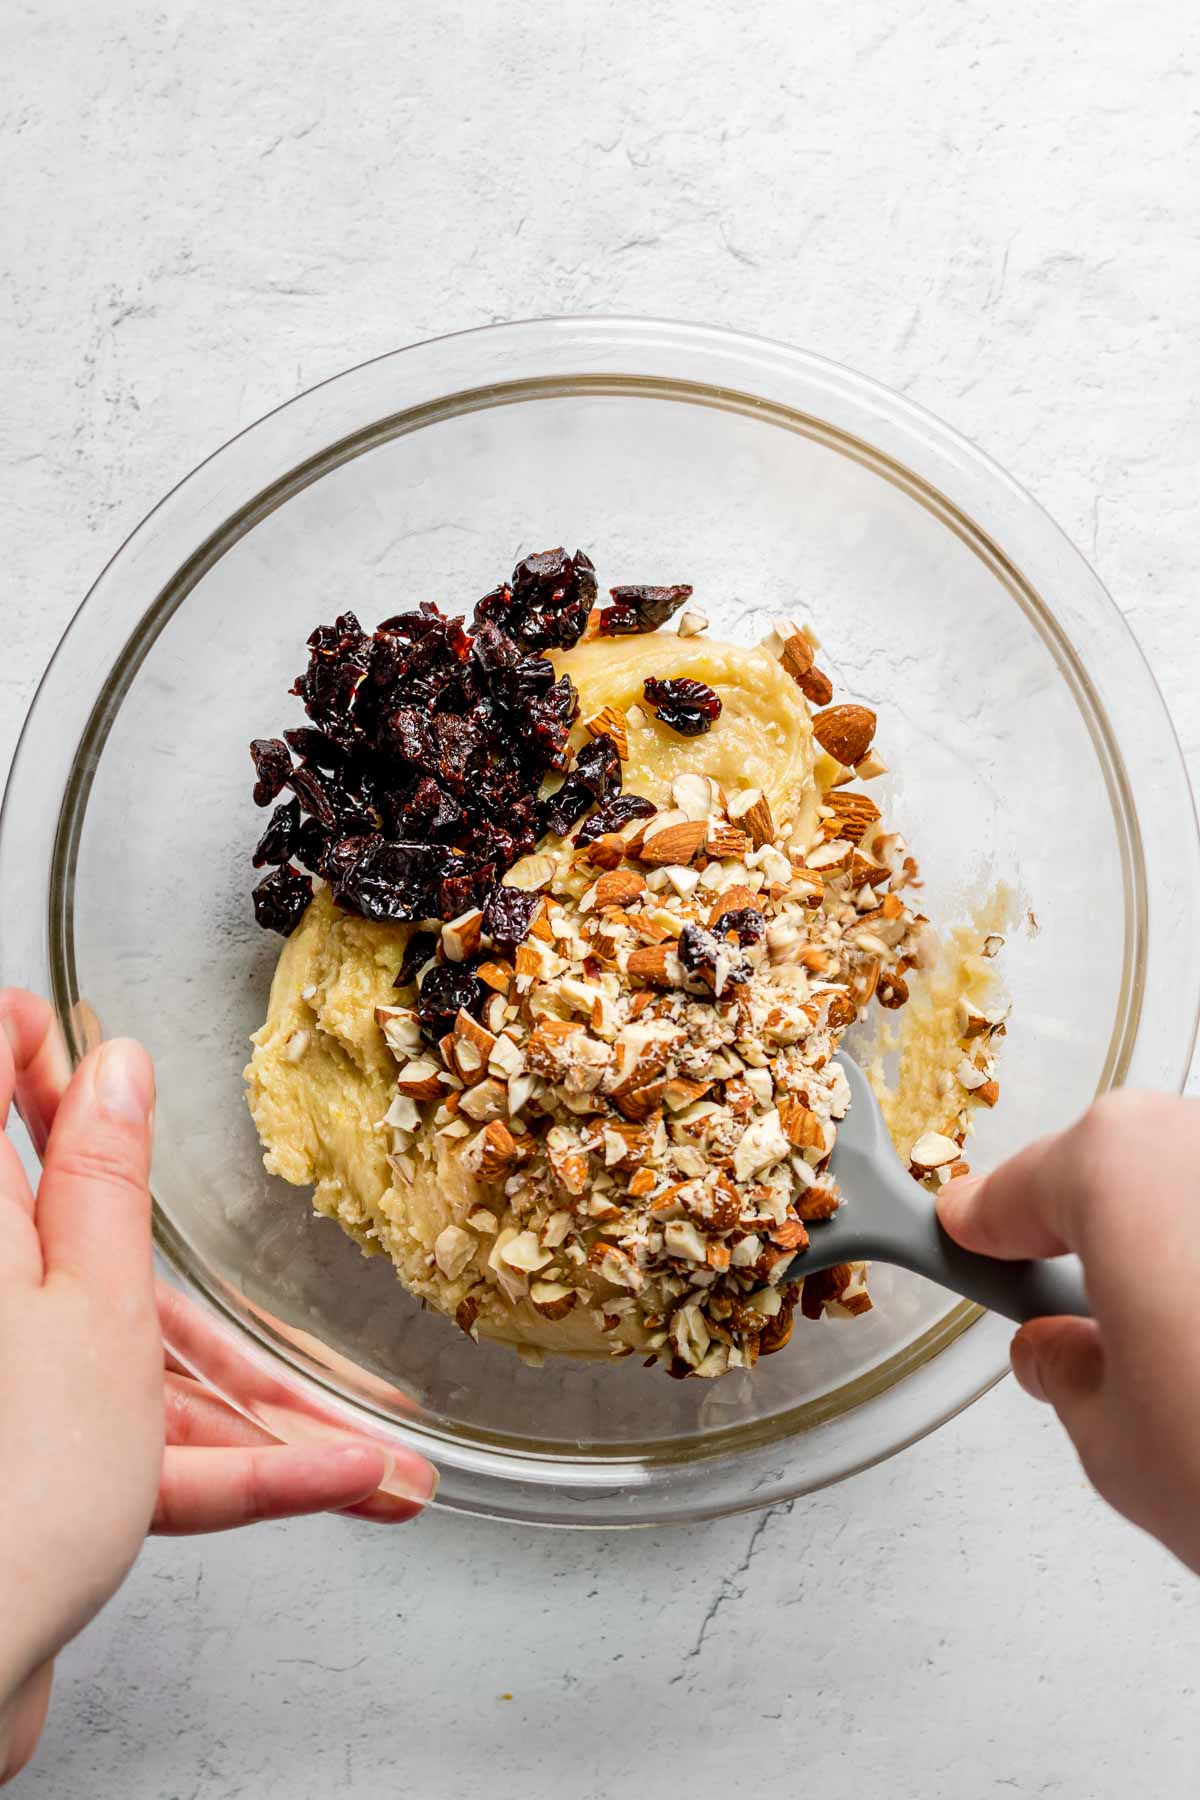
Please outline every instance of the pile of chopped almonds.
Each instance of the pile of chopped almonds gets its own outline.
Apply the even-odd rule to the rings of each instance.
[[[788,1341],[796,1302],[806,1316],[869,1309],[862,1265],[842,1265],[800,1281],[786,1278],[813,1222],[829,1217],[841,1200],[827,1166],[849,1090],[833,1054],[840,1037],[874,999],[887,1009],[905,1005],[908,972],[921,961],[929,922],[911,904],[919,873],[900,836],[883,830],[879,807],[848,783],[885,772],[871,747],[876,717],[864,706],[831,706],[832,686],[814,664],[812,639],[788,621],[776,629],[773,648],[814,709],[814,736],[842,772],[819,806],[817,830],[803,843],[757,788],[726,794],[708,776],[686,773],[673,783],[672,806],[579,846],[553,837],[511,870],[506,882],[540,897],[528,936],[505,956],[485,938],[479,908],[442,926],[435,959],[471,965],[489,993],[478,1019],[463,1009],[435,1049],[423,1042],[415,1007],[380,1007],[376,1017],[399,1063],[396,1098],[386,1118],[397,1184],[415,1180],[423,1133],[458,1141],[481,1198],[464,1223],[446,1226],[435,1244],[436,1267],[452,1282],[472,1267],[487,1271],[457,1305],[457,1323],[472,1333],[486,1286],[554,1321],[587,1306],[618,1356],[641,1349],[678,1377],[747,1368]],[[963,1061],[943,1132],[926,1132],[911,1150],[913,1176],[933,1182],[966,1169],[960,1155],[972,1103],[994,1104],[998,1091],[986,1047],[1003,1020],[980,1013],[962,1020]],[[627,719],[611,706],[587,725],[625,749]]]

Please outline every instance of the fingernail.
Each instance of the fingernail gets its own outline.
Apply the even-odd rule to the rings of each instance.
[[[1024,1336],[1019,1332],[1013,1339],[1010,1349],[1010,1357],[1014,1373],[1019,1383],[1034,1399],[1045,1402],[1046,1396],[1041,1380],[1037,1357]]]
[[[378,1445],[361,1443],[342,1445],[325,1453],[335,1459],[360,1459],[364,1450],[373,1450],[383,1456],[384,1466],[382,1477],[366,1502],[385,1509],[389,1501],[405,1507],[426,1506],[437,1492],[439,1475],[434,1467],[415,1455],[399,1463]]]
[[[439,1484],[439,1474],[434,1466],[415,1456],[400,1465],[390,1458],[388,1469],[380,1488],[384,1494],[405,1501],[423,1505],[429,1504],[435,1498]]]
[[[18,1040],[16,1024],[7,1013],[0,1013],[0,1025],[2,1025],[15,1059],[18,1045]]]
[[[141,1126],[146,1123],[154,1101],[154,1085],[147,1058],[138,1046],[127,1040],[115,1040],[103,1045],[98,1052],[94,1078],[94,1092],[99,1107],[111,1116]]]

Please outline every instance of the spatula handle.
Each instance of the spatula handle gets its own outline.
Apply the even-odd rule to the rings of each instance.
[[[1034,1318],[1061,1315],[1091,1317],[1091,1307],[1085,1290],[1082,1267],[1077,1256],[1064,1256],[1046,1260],[1008,1261],[975,1254],[954,1243],[934,1217],[930,1222],[930,1235],[936,1239],[924,1254],[906,1261],[906,1265],[986,1308],[1021,1323]]]
[[[833,1154],[833,1169],[847,1202],[827,1224],[812,1228],[810,1250],[797,1258],[790,1272],[794,1278],[841,1261],[881,1261],[904,1267],[1019,1323],[1041,1316],[1091,1316],[1079,1260],[1071,1255],[1042,1261],[1006,1261],[975,1254],[958,1246],[941,1227],[932,1195],[915,1184],[896,1155],[884,1121],[865,1074],[849,1056],[841,1056],[853,1100]]]
[[[851,1225],[851,1208],[846,1209],[853,1244],[841,1252],[856,1259],[886,1261],[911,1270],[995,1312],[1021,1323],[1036,1317],[1065,1315],[1092,1316],[1085,1289],[1081,1262],[1073,1255],[1044,1260],[1002,1260],[974,1253],[959,1246],[941,1227],[932,1198],[897,1167],[885,1173],[894,1193],[884,1228]]]

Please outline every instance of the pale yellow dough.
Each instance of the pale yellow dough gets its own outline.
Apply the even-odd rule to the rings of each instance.
[[[777,822],[800,816],[811,828],[818,797],[813,778],[814,746],[808,713],[790,678],[766,651],[695,638],[653,635],[589,640],[552,658],[560,672],[568,671],[579,692],[581,721],[612,705],[626,712],[640,706],[645,719],[629,731],[629,757],[624,766],[624,786],[661,806],[670,805],[670,782],[688,770],[710,775],[729,793],[755,786],[766,792]],[[643,699],[643,681],[653,676],[695,679],[711,686],[722,700],[722,714],[709,733],[689,739],[660,724]]]
[[[898,1153],[907,1160],[913,1145],[926,1130],[945,1130],[954,1109],[947,1103],[947,1090],[954,1091],[954,1073],[963,1060],[957,1004],[961,999],[983,1009],[996,1006],[999,986],[995,961],[982,955],[982,946],[990,935],[1007,930],[1013,909],[1011,891],[1000,883],[976,908],[972,919],[949,930],[921,980],[913,982],[911,1000],[878,1035],[877,1054],[867,1071]],[[895,1079],[889,1082],[885,1073],[885,1057],[896,1052]]]
[[[527,1302],[515,1305],[498,1290],[485,1263],[488,1241],[459,1277],[449,1281],[434,1263],[434,1244],[447,1224],[461,1224],[483,1195],[456,1158],[453,1140],[425,1135],[415,1183],[395,1187],[380,1123],[392,1099],[397,1066],[374,1019],[375,1006],[395,1003],[394,984],[409,928],[368,923],[342,912],[319,890],[300,927],[286,943],[273,980],[267,1021],[257,1034],[247,1076],[249,1105],[264,1146],[267,1171],[312,1190],[316,1209],[339,1222],[369,1254],[387,1253],[411,1291],[451,1315],[467,1292],[489,1284],[477,1325],[484,1335],[573,1354],[611,1354],[612,1339],[601,1336],[590,1308],[580,1305],[558,1322],[545,1321]],[[766,791],[777,821],[815,819],[814,747],[808,713],[787,676],[765,651],[672,636],[591,640],[553,658],[559,671],[568,670],[580,693],[581,722],[607,705],[627,710],[640,701],[646,675],[685,676],[710,684],[722,699],[722,714],[708,734],[683,738],[659,724],[650,711],[630,729],[624,787],[668,806],[671,780],[688,769],[713,776],[730,793],[754,785]],[[619,1335],[637,1346],[637,1326],[632,1321]]]

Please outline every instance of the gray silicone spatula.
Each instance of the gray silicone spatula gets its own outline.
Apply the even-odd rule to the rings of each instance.
[[[796,1279],[841,1262],[879,1261],[901,1266],[1015,1321],[1058,1315],[1091,1316],[1078,1258],[1066,1256],[1044,1261],[1006,1261],[968,1252],[952,1241],[939,1225],[932,1195],[913,1180],[895,1152],[881,1112],[865,1074],[848,1054],[838,1053],[851,1090],[851,1104],[839,1128],[830,1166],[845,1202],[830,1221],[810,1225],[810,1248],[797,1257],[788,1275]]]

